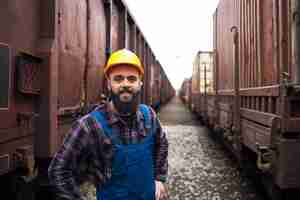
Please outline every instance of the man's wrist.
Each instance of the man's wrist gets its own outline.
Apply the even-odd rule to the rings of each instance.
[[[156,179],[156,181],[161,181],[159,182],[165,183],[167,181],[167,177],[165,176],[160,175],[162,176],[157,176]]]

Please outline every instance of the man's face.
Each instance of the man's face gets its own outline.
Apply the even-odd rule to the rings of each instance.
[[[136,68],[129,65],[121,65],[117,66],[114,66],[110,71],[108,77],[108,86],[114,94],[118,95],[121,102],[127,103],[132,101],[133,99],[134,94],[135,94],[141,90],[142,83],[139,71]]]

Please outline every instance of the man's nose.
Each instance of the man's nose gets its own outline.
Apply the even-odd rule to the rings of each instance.
[[[127,78],[123,78],[125,79],[121,82],[121,86],[124,86],[131,85],[130,80],[129,82]]]

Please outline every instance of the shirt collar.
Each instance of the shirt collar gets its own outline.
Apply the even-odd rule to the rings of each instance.
[[[107,116],[108,124],[111,125],[120,121],[121,121],[120,117],[118,115],[114,109],[113,110],[113,106],[112,102],[108,102],[106,108],[105,113],[106,111]],[[140,124],[140,122],[144,120],[144,117],[141,111],[138,109],[136,113],[137,118],[135,119],[137,119],[137,123]]]

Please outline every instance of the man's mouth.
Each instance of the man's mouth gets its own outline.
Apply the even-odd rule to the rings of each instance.
[[[127,101],[132,99],[132,93],[128,92],[124,92],[120,94],[120,99],[124,101],[124,100]]]
[[[121,91],[120,94],[132,94],[132,92],[128,91]]]

